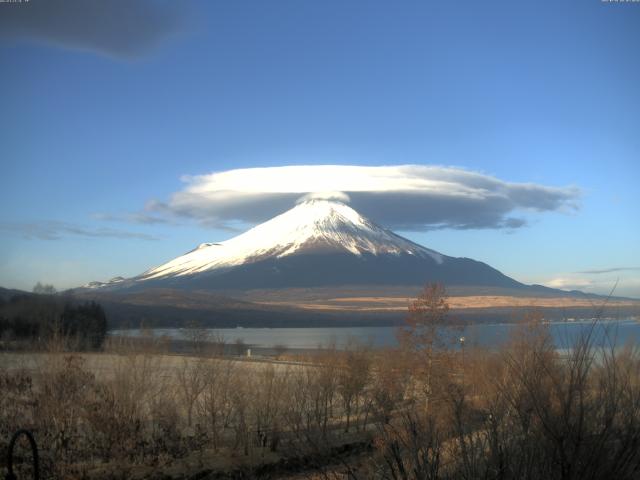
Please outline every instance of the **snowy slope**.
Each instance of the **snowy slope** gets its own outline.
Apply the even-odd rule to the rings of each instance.
[[[173,278],[205,272],[213,272],[268,259],[281,259],[288,256],[304,254],[350,253],[355,256],[369,255],[410,255],[440,265],[447,258],[439,253],[416,244],[376,225],[345,204],[334,201],[317,199],[304,201],[290,210],[231,239],[220,243],[204,243],[195,249],[169,262],[152,269],[135,278],[136,281],[156,280],[166,278]]]

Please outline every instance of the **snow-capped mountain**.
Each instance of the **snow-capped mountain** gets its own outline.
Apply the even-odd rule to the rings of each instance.
[[[203,243],[193,250],[131,279],[103,284],[96,284],[94,288],[137,289],[149,286],[164,286],[174,288],[215,289],[241,289],[354,285],[420,285],[430,281],[440,281],[450,285],[467,285],[517,287],[522,285],[487,265],[470,259],[450,257],[416,244],[378,225],[361,215],[346,204],[330,200],[312,199],[300,203],[290,210],[235,237],[219,243]]]
[[[269,258],[281,258],[292,255],[330,253],[350,253],[356,256],[367,254],[376,255],[396,255],[405,254],[423,258],[429,258],[439,264],[443,262],[443,255],[418,245],[376,225],[345,204],[326,200],[311,200],[300,203],[290,210],[227,241],[218,243],[203,243],[193,250],[167,263],[141,274],[140,279],[149,279],[189,275],[198,273],[223,269],[256,262]]]

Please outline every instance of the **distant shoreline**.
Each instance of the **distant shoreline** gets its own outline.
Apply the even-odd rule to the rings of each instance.
[[[111,330],[109,334],[111,338],[129,339],[134,342],[154,342],[163,341],[171,345],[171,350],[183,352],[192,348],[193,338],[199,336],[202,345],[218,346],[228,353],[236,355],[249,349],[256,355],[272,356],[279,350],[295,353],[305,353],[321,351],[332,346],[341,349],[348,345],[377,348],[397,347],[396,326],[371,326],[369,327],[334,327],[230,328],[197,329],[171,328],[147,329],[148,333],[139,329],[125,329]],[[467,346],[480,346],[484,348],[493,348],[504,343],[522,323],[496,323],[492,324],[471,324],[463,327],[456,326],[443,335],[451,340],[453,348],[458,348],[458,337],[465,336]],[[640,342],[640,317],[615,319],[611,318],[604,318],[598,321],[595,331],[604,338],[612,334],[620,341],[620,345]],[[576,319],[576,321],[547,322],[551,334],[559,349],[567,348],[567,342],[571,343],[580,336],[584,330],[589,330],[593,319]]]

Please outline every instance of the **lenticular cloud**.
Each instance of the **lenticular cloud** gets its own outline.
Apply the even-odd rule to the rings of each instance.
[[[446,228],[461,229],[500,228],[513,229],[527,224],[525,216],[533,212],[568,211],[577,210],[580,193],[576,187],[554,187],[530,183],[511,183],[489,175],[453,167],[408,165],[386,166],[313,165],[238,169],[202,175],[183,177],[184,188],[172,195],[167,202],[151,201],[148,209],[175,216],[193,218],[210,225],[221,227],[235,222],[254,223],[261,222],[283,212],[299,202],[316,198],[329,199],[345,203],[387,228],[411,231]]]

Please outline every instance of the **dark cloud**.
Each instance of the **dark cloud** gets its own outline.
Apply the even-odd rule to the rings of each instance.
[[[613,267],[615,268],[602,269],[588,270],[576,272],[582,274],[602,274],[619,272],[628,271],[639,271],[640,267]]]
[[[49,221],[38,223],[0,223],[0,231],[4,231],[19,234],[26,238],[46,240],[57,240],[66,236],[76,236],[98,238],[133,239],[146,240],[157,240],[156,236],[137,232],[132,232],[109,228],[102,228],[92,229],[64,222]]]
[[[33,40],[70,48],[94,51],[118,57],[133,57],[148,51],[168,36],[178,31],[183,19],[184,2],[156,2],[149,0],[31,0],[18,3],[7,2],[0,5],[0,36]]]
[[[235,170],[185,178],[186,188],[174,193],[167,202],[153,201],[148,203],[147,211],[170,217],[195,219],[205,225],[228,228],[239,223],[253,224],[261,222],[287,210],[302,198],[314,197],[341,198],[358,211],[385,227],[397,230],[416,231],[439,229],[516,229],[527,225],[524,212],[572,211],[577,209],[580,192],[576,187],[557,188],[542,185],[510,183],[484,174],[448,167],[406,165],[386,167],[326,166],[293,166]]]

